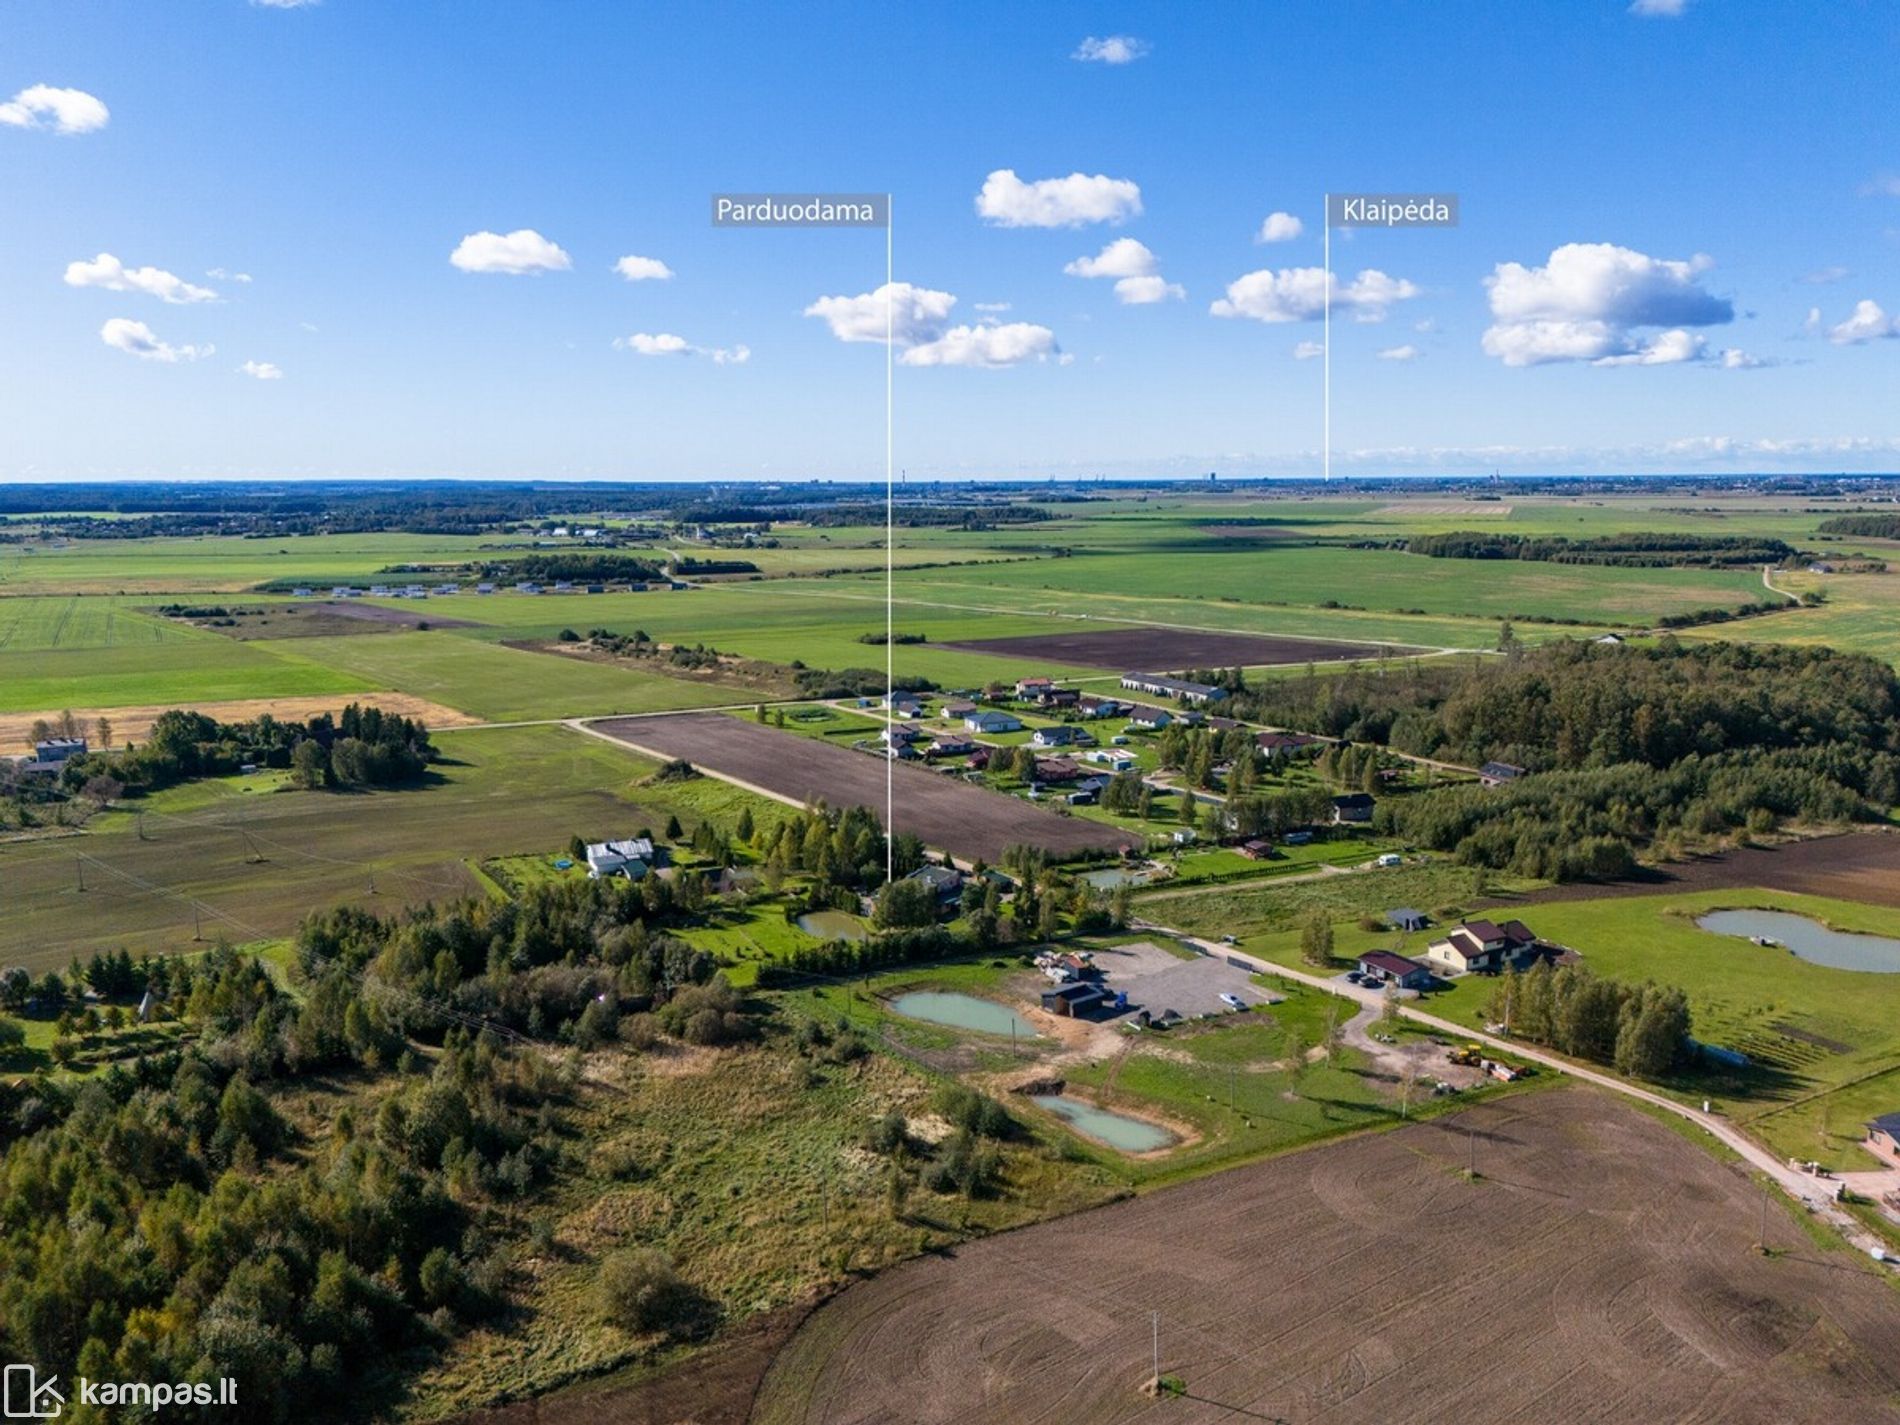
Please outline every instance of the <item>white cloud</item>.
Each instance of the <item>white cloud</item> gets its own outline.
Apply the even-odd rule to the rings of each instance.
[[[68,264],[64,274],[65,284],[75,287],[94,287],[117,292],[141,292],[171,304],[184,304],[213,301],[218,298],[215,291],[188,282],[169,272],[151,266],[129,269],[116,257],[106,252],[89,261],[75,261]]]
[[[1185,298],[1185,290],[1178,284],[1166,282],[1159,274],[1159,263],[1155,256],[1144,244],[1132,238],[1122,238],[1109,242],[1097,256],[1076,258],[1064,267],[1065,274],[1089,278],[1115,278],[1115,293],[1122,303],[1134,305],[1158,303],[1171,298]]]
[[[748,363],[751,354],[749,348],[743,345],[737,345],[731,348],[709,348],[693,345],[677,334],[669,333],[635,333],[623,338],[615,338],[612,344],[617,349],[631,351],[639,355],[653,357],[704,355],[719,365],[735,365]]]
[[[1878,303],[1870,299],[1861,299],[1849,317],[1827,330],[1828,340],[1837,345],[1857,345],[1880,339],[1900,338],[1900,314],[1889,316]]]
[[[886,341],[888,296],[891,344],[903,349],[898,361],[910,366],[965,366],[998,368],[1061,355],[1052,330],[1025,322],[1002,324],[992,321],[948,327],[949,315],[958,299],[950,293],[899,282],[860,295],[822,297],[804,309],[804,315],[823,318],[836,338],[848,342],[882,342]]]
[[[909,348],[898,359],[909,366],[960,366],[996,369],[1062,355],[1050,328],[1030,323],[1016,323],[953,327],[934,340]]]
[[[1404,344],[1382,349],[1377,354],[1379,359],[1397,362],[1410,362],[1415,360],[1422,354],[1417,345]]]
[[[1531,268],[1515,262],[1499,263],[1485,280],[1494,324],[1482,335],[1483,350],[1513,367],[1575,360],[1600,365],[1665,364],[1699,356],[1703,343],[1680,328],[1724,324],[1734,319],[1733,304],[1704,290],[1699,277],[1714,264],[1701,254],[1686,261],[1659,259],[1617,245],[1572,243],[1555,248],[1544,266]],[[1637,334],[1639,328],[1672,328],[1648,340]]]
[[[675,276],[675,272],[659,259],[634,255],[626,255],[617,260],[613,269],[629,282],[649,280],[669,280]]]
[[[1731,347],[1722,350],[1717,358],[1721,367],[1728,370],[1759,369],[1781,364],[1774,359],[1758,357],[1742,349]]]
[[[1143,243],[1133,238],[1126,237],[1112,240],[1094,257],[1080,257],[1067,264],[1063,269],[1066,274],[1087,278],[1121,278],[1147,276],[1158,272],[1159,264],[1154,254]]]
[[[1142,305],[1160,303],[1172,298],[1176,300],[1184,299],[1187,293],[1181,284],[1168,282],[1161,276],[1157,274],[1122,278],[1113,285],[1118,301],[1128,305]]]
[[[1139,187],[1133,181],[1075,172],[1066,177],[1023,182],[1012,169],[991,171],[974,203],[980,216],[1001,227],[1072,227],[1101,222],[1116,224],[1143,212]]]
[[[248,0],[253,7],[288,10],[315,7],[322,0]]]
[[[1900,174],[1890,173],[1880,173],[1860,186],[1859,192],[1863,196],[1877,196],[1900,197]]]
[[[975,311],[986,313],[1002,313],[1011,310],[1013,304],[1005,300],[996,302],[978,302],[972,304]]]
[[[1324,355],[1325,347],[1322,343],[1316,341],[1304,340],[1297,343],[1294,347],[1292,353],[1295,359],[1302,361],[1316,359]]]
[[[145,323],[125,318],[112,318],[102,326],[100,336],[104,343],[118,350],[142,359],[170,363],[195,360],[212,355],[216,349],[212,346],[172,346],[158,338]]]
[[[1210,314],[1221,317],[1244,317],[1270,323],[1316,321],[1324,315],[1329,286],[1333,308],[1360,321],[1380,322],[1393,304],[1419,296],[1421,290],[1408,280],[1395,278],[1375,269],[1362,270],[1350,283],[1342,284],[1338,276],[1318,267],[1265,269],[1246,274],[1228,285],[1225,297],[1210,304]]]
[[[105,104],[93,95],[77,89],[56,87],[40,84],[23,89],[0,107],[0,125],[33,129],[50,128],[61,134],[75,135],[93,132],[106,126],[110,114]]]
[[[838,339],[849,342],[886,341],[887,332],[887,297],[889,304],[889,335],[897,346],[913,346],[939,337],[957,300],[952,294],[898,282],[855,297],[837,296],[822,297],[805,308],[803,315],[822,317]]]
[[[272,362],[264,361],[245,360],[238,369],[241,373],[261,381],[273,381],[282,379],[283,371]]]
[[[1686,12],[1688,0],[1633,0],[1628,9],[1630,13],[1645,18],[1679,18]]]
[[[1664,331],[1633,349],[1597,358],[1593,364],[1609,367],[1677,364],[1698,359],[1703,355],[1706,343],[1703,337],[1679,328]]]
[[[505,235],[486,230],[465,236],[450,255],[450,263],[462,271],[474,273],[535,274],[544,271],[569,270],[572,264],[569,255],[557,245],[531,229],[519,229]]]
[[[1276,211],[1269,214],[1264,220],[1254,239],[1257,244],[1285,242],[1298,238],[1304,232],[1303,221],[1293,214],[1283,211]]]
[[[1143,57],[1150,52],[1151,46],[1144,40],[1128,35],[1112,35],[1100,38],[1090,36],[1084,39],[1070,57],[1075,60],[1120,65],[1130,63]]]
[[[1427,317],[1413,323],[1413,331],[1422,334],[1431,334],[1437,330],[1437,319]]]
[[[1840,281],[1851,275],[1851,270],[1845,266],[1836,264],[1821,267],[1806,274],[1799,281],[1809,285],[1825,285]]]

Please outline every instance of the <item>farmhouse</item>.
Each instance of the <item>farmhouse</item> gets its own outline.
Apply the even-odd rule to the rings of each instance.
[[[599,879],[613,875],[621,875],[634,881],[643,878],[655,862],[655,849],[651,840],[641,837],[587,844],[586,853],[589,879]]]
[[[1512,764],[1496,761],[1487,761],[1480,769],[1480,781],[1485,786],[1495,786],[1514,781],[1525,774],[1525,768]]]
[[[1900,1158],[1900,1111],[1883,1115],[1872,1120],[1867,1125],[1868,1133],[1865,1142],[1868,1149],[1888,1158]]]
[[[35,742],[33,757],[20,759],[15,765],[20,775],[57,775],[69,760],[87,755],[88,743],[84,737],[56,737]]]
[[[1385,983],[1394,984],[1403,989],[1422,990],[1429,987],[1434,977],[1429,967],[1408,957],[1386,950],[1373,950],[1361,956],[1357,964],[1361,975]]]
[[[1031,745],[1038,748],[1052,748],[1069,746],[1081,743],[1086,735],[1078,728],[1065,724],[1038,728],[1031,737]]]
[[[1024,725],[1020,719],[1011,714],[997,710],[989,709],[966,715],[963,720],[965,728],[970,732],[982,734],[996,734],[1020,731]]]
[[[1191,704],[1203,704],[1227,697],[1226,690],[1214,686],[1186,681],[1158,674],[1128,673],[1121,678],[1120,683],[1124,688],[1158,697],[1172,697]]]
[[[1376,801],[1370,794],[1358,792],[1334,797],[1332,803],[1332,819],[1334,824],[1365,824],[1371,821]]]

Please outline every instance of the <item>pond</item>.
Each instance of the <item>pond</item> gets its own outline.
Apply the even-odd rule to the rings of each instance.
[[[1020,1038],[1036,1038],[1034,1026],[1000,1003],[967,994],[939,991],[914,991],[897,996],[891,1003],[892,1009],[905,1016],[943,1025],[1003,1036],[1015,1035]]]
[[[1112,867],[1083,873],[1079,879],[1099,889],[1112,890],[1124,885],[1135,886],[1145,884],[1152,879],[1152,873],[1146,870]]]
[[[1900,973],[1900,939],[1834,930],[1806,916],[1785,912],[1754,910],[1722,910],[1699,916],[1696,925],[1708,931],[1758,941],[1769,940],[1811,963],[1849,971]]]
[[[799,915],[795,922],[800,930],[821,940],[861,941],[868,937],[864,923],[857,917],[841,910],[819,910]]]
[[[1065,1095],[1031,1095],[1033,1103],[1063,1118],[1081,1135],[1119,1150],[1134,1153],[1148,1152],[1170,1146],[1179,1140],[1173,1132],[1155,1123],[1106,1110],[1084,1100]]]

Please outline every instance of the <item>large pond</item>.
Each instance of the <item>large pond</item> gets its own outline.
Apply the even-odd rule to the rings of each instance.
[[[799,915],[795,923],[804,932],[822,940],[862,941],[868,937],[863,921],[847,912],[838,910],[820,910]]]
[[[1784,912],[1757,910],[1721,910],[1698,917],[1696,924],[1706,930],[1756,941],[1771,940],[1805,961],[1832,968],[1868,972],[1900,973],[1900,939],[1834,930],[1805,916]]]
[[[1065,1119],[1080,1135],[1120,1150],[1133,1153],[1149,1152],[1170,1146],[1178,1140],[1173,1132],[1155,1123],[1110,1111],[1083,1100],[1066,1095],[1031,1095],[1031,1102]]]
[[[890,1005],[898,1014],[938,1024],[1003,1036],[1036,1037],[1034,1026],[1001,1004],[979,997],[955,992],[933,991],[914,991],[897,996]]]

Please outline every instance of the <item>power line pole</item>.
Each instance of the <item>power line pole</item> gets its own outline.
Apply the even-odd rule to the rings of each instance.
[[[75,861],[77,873],[77,890],[83,892],[87,889],[84,879],[84,860],[82,856],[76,856]]]

